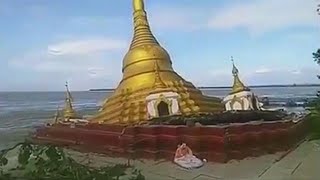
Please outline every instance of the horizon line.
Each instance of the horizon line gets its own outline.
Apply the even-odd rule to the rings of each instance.
[[[307,83],[303,84],[279,84],[261,85],[254,85],[248,86],[246,87],[253,88],[260,88],[279,87],[320,87],[320,84],[310,83]],[[4,91],[0,91],[0,93],[4,93],[8,92],[13,93],[18,92],[16,93],[25,92],[65,92],[64,90],[54,90],[50,91],[42,90],[15,90],[11,91],[6,90]],[[75,92],[88,92],[107,91],[113,91],[117,88],[91,88],[93,89],[85,90],[74,90],[70,89],[70,91]],[[231,86],[196,86],[196,88],[204,90],[207,89],[229,89],[233,87]]]
[[[248,86],[246,87],[253,88],[260,88],[277,87],[316,87],[320,86],[320,84],[273,84],[269,85],[254,85]],[[233,87],[231,86],[199,86],[195,88],[202,89],[229,89]],[[92,89],[89,89],[89,91],[112,91],[116,89],[117,88],[96,88]]]

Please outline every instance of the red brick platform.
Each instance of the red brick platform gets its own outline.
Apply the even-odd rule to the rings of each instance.
[[[302,120],[296,123],[289,121],[280,120],[282,121],[262,122],[256,122],[218,126],[204,126],[198,127],[176,126],[166,126],[162,125],[152,126],[142,126],[128,127],[113,125],[100,125],[96,124],[82,125],[77,125],[73,128],[69,126],[60,124],[47,127],[42,127],[37,129],[33,137],[33,141],[37,143],[47,143],[65,146],[81,151],[101,153],[109,155],[113,157],[115,156],[135,158],[158,159],[163,159],[172,160],[178,144],[185,142],[199,158],[204,158],[210,161],[220,162],[224,163],[232,159],[242,159],[246,157],[257,156],[264,154],[287,150],[305,137],[308,131],[308,125],[306,120]]]

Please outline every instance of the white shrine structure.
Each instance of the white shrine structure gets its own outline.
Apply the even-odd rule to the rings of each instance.
[[[244,111],[261,110],[261,103],[260,105],[257,95],[256,97],[252,91],[247,87],[243,84],[239,77],[239,72],[237,68],[234,63],[233,59],[232,57],[233,67],[232,73],[234,77],[234,81],[233,85],[232,90],[223,100],[223,102],[225,105],[226,111]]]

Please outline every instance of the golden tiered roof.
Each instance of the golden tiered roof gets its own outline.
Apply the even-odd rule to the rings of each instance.
[[[66,83],[66,93],[65,106],[63,110],[63,115],[65,119],[73,119],[77,118],[77,115],[72,106],[72,103],[73,99],[70,92],[68,87],[68,83]]]
[[[234,77],[234,81],[231,93],[229,94],[233,94],[243,91],[250,91],[250,89],[243,84],[239,77],[239,71],[235,65],[233,58],[232,56],[231,58],[233,65],[232,73]]]
[[[178,74],[174,71],[170,57],[167,51],[161,46],[152,33],[148,22],[143,0],[133,0],[133,9],[134,35],[129,50],[123,60],[123,78],[113,94],[105,101],[98,114],[90,121],[94,123],[105,123],[109,124],[120,123],[127,124],[138,123],[148,119],[146,103],[146,97],[151,94],[166,92],[175,92],[180,95],[179,104],[181,114],[186,114],[212,112],[220,112],[224,110],[224,106],[220,103],[220,99],[213,97],[206,97],[191,83],[185,80]]]

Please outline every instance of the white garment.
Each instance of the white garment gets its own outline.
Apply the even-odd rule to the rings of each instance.
[[[184,168],[189,169],[199,168],[199,167],[203,166],[203,162],[199,159],[196,157],[192,155],[187,155],[179,158],[175,158],[174,161],[175,163]]]

